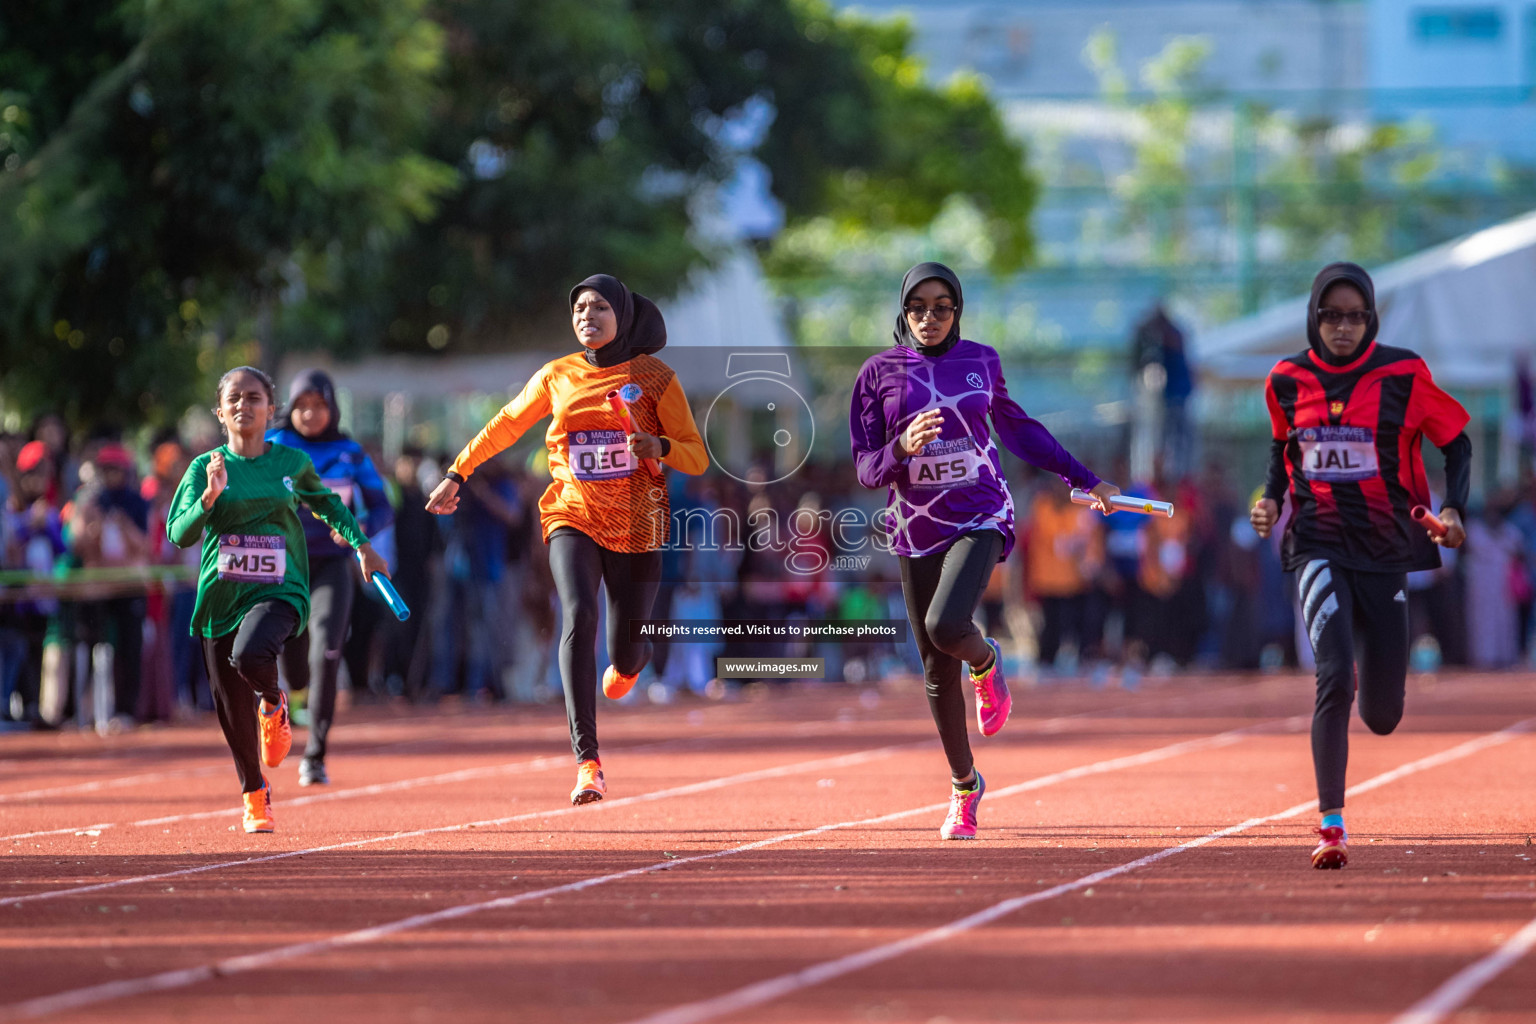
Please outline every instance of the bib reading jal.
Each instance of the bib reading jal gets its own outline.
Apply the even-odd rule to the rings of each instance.
[[[579,480],[604,480],[629,476],[634,468],[634,458],[627,446],[627,437],[624,432],[615,430],[587,430],[569,434],[569,463],[574,476]]]
[[[970,437],[949,440],[935,440],[925,445],[921,454],[911,457],[908,465],[910,485],[915,488],[946,488],[971,484],[978,481],[980,458]]]
[[[276,535],[247,535],[231,534],[220,537],[217,566],[219,579],[233,582],[269,584],[283,583],[286,571],[286,550],[284,537]]]
[[[1301,453],[1301,469],[1308,479],[1323,482],[1357,482],[1375,477],[1379,474],[1378,460],[1373,431],[1369,428],[1346,426],[1322,426],[1302,429],[1296,434]]]

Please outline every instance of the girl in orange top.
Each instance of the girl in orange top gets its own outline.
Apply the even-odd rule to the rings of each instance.
[[[613,700],[626,695],[650,657],[651,643],[631,641],[628,622],[650,615],[660,578],[660,549],[669,539],[670,509],[661,464],[697,476],[708,466],[708,458],[685,396],[673,370],[652,355],[666,344],[665,324],[657,306],[609,275],[593,275],[570,291],[573,330],[583,349],[546,364],[463,450],[427,502],[428,511],[450,515],[458,506],[458,489],[477,466],[511,445],[544,416],[553,417],[545,436],[552,482],[539,502],[542,528],[564,617],[559,657],[573,748],[579,767],[572,803],[599,801],[606,791],[596,739],[596,643],[599,585],[607,583],[607,645],[612,663],[604,674],[603,690]],[[629,408],[629,428],[614,407],[616,398]]]

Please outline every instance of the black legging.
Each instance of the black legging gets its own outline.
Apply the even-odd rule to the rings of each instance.
[[[601,583],[607,585],[607,645],[610,659],[617,670],[627,676],[640,672],[652,654],[650,641],[631,642],[628,621],[650,616],[660,578],[661,552],[623,553],[603,548],[585,534],[566,526],[552,532],[549,544],[550,566],[563,612],[559,657],[573,750],[578,761],[598,758],[596,715],[597,683],[595,649],[599,616],[598,596]]]
[[[1355,696],[1357,678],[1361,719],[1379,736],[1393,732],[1403,715],[1409,647],[1405,573],[1375,573],[1342,568],[1320,558],[1309,562],[1296,575],[1304,619],[1316,656],[1317,692],[1311,735],[1313,758],[1321,812],[1344,807],[1350,709]]]
[[[954,780],[964,779],[972,771],[973,761],[968,738],[968,716],[961,666],[963,655],[979,632],[972,618],[1001,553],[1004,538],[999,531],[985,529],[962,536],[946,550],[924,556],[899,559],[906,606],[923,665],[927,697]]]
[[[309,729],[304,757],[323,760],[327,750],[328,735],[334,720],[340,664],[350,622],[355,593],[353,559],[344,556],[310,560],[311,609],[308,628],[284,646],[281,665],[292,691],[309,690],[308,703]]]
[[[223,733],[234,758],[244,793],[262,789],[263,777],[260,753],[257,700],[261,698],[274,705],[281,701],[277,662],[285,642],[299,622],[299,611],[286,600],[272,599],[258,603],[245,614],[237,630],[216,638],[202,638],[203,650],[215,706]]]

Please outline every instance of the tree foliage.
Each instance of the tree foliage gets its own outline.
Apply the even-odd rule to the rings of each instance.
[[[173,419],[208,374],[233,361],[297,346],[345,351],[459,351],[514,346],[563,314],[569,285],[596,270],[617,274],[643,292],[668,296],[723,250],[701,223],[710,199],[749,160],[764,166],[789,230],[922,231],[959,201],[986,234],[989,263],[1009,269],[1028,259],[1034,184],[980,82],[925,83],[906,26],[835,14],[824,0],[590,0],[584,5],[470,0],[125,0],[105,13],[80,0],[19,0],[0,13],[0,290],[0,361],[5,399],[16,407],[63,406],[76,421]],[[809,268],[804,247],[782,246],[769,263],[787,272]]]
[[[453,171],[411,147],[430,111],[442,46],[441,28],[423,16],[422,0],[139,0],[87,18],[88,4],[6,5],[0,45],[0,77],[6,96],[0,118],[12,126],[0,177],[0,358],[7,398],[24,408],[59,407],[76,423],[174,420],[229,341],[244,355],[253,317],[270,306],[286,283],[292,253],[310,247],[348,251],[381,245],[433,210],[435,198],[453,184]]]
[[[464,187],[380,265],[351,264],[325,276],[354,297],[345,323],[306,319],[304,343],[329,329],[409,351],[428,343],[460,350],[517,344],[564,314],[565,295],[572,283],[598,270],[616,274],[644,293],[671,295],[690,271],[715,257],[708,235],[694,230],[700,199],[733,177],[743,159],[764,165],[790,231],[825,218],[862,232],[927,226],[952,197],[964,196],[981,212],[998,266],[1017,267],[1028,257],[1034,189],[1020,147],[1009,138],[991,101],[974,79],[939,88],[924,82],[905,24],[837,16],[820,0],[599,0],[583,6],[455,0],[439,8],[450,41],[446,104],[427,151],[459,168]],[[785,274],[807,271],[791,246],[769,268]]]

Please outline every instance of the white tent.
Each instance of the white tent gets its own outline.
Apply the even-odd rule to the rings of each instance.
[[[668,327],[667,359],[677,369],[685,386],[691,391],[723,388],[727,383],[727,353],[740,350],[784,349],[796,363],[787,331],[756,260],[750,253],[740,251],[710,273],[697,274],[679,297],[659,303]],[[568,330],[504,352],[457,356],[373,356],[358,362],[340,362],[322,353],[291,354],[282,361],[281,376],[285,381],[302,367],[317,366],[330,372],[339,389],[357,398],[515,393],[545,362],[573,350],[575,343]],[[686,347],[711,351],[682,353],[675,350]]]
[[[1536,353],[1536,211],[1372,271],[1381,319],[1380,342],[1412,349],[1425,359],[1440,384],[1469,389],[1501,389],[1511,381],[1516,357]],[[1198,333],[1190,350],[1203,376],[1214,380],[1261,381],[1278,359],[1306,349],[1306,297],[1281,303],[1255,315]]]

